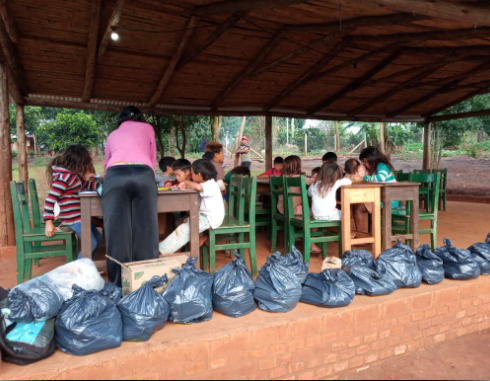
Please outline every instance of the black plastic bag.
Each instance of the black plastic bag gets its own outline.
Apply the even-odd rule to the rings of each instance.
[[[474,256],[480,267],[481,275],[490,275],[490,233],[489,233],[484,243],[479,243],[475,244],[468,248],[468,249]]]
[[[337,269],[328,269],[319,274],[309,273],[303,286],[301,302],[314,305],[321,307],[342,307],[350,305],[355,295],[355,286],[352,280],[343,270]]]
[[[116,286],[115,284],[109,282],[105,284],[104,288],[101,292],[100,290],[100,295],[106,297],[116,304],[121,300],[122,294],[122,289]]]
[[[377,263],[383,263],[386,270],[386,277],[390,277],[392,282],[399,288],[416,288],[420,286],[422,281],[422,275],[417,265],[416,257],[412,249],[408,246],[402,244],[400,240],[391,248],[385,251],[377,258]]]
[[[374,261],[373,255],[369,252],[364,250],[351,250],[345,252],[342,259],[342,268],[349,268],[355,266],[362,266],[372,268]]]
[[[235,259],[230,263],[223,267],[214,275],[213,292],[213,305],[215,310],[227,316],[236,318],[244,316],[256,310],[256,305],[254,297],[255,284],[251,275],[246,266],[245,262],[239,254],[235,252]]]
[[[172,270],[177,274],[165,291],[163,295],[170,307],[170,313],[169,320],[174,323],[189,324],[205,322],[210,320],[213,314],[212,297],[213,276],[196,268],[195,264],[198,259],[190,257],[180,270]]]
[[[431,247],[427,244],[423,244],[417,249],[416,254],[417,264],[422,274],[422,281],[430,285],[434,285],[440,283],[444,280],[445,276],[444,268],[442,259],[440,258],[431,251]]]
[[[153,333],[159,329],[163,328],[169,317],[170,309],[168,304],[160,293],[158,293],[153,289],[161,287],[169,281],[166,275],[162,277],[154,276],[150,281],[146,283],[139,289],[124,297],[117,305],[122,318],[123,326],[123,341],[145,341],[149,340]]]
[[[28,365],[44,359],[52,355],[57,349],[54,337],[55,333],[54,323],[56,322],[54,318],[43,322],[25,323],[16,323],[8,322],[7,317],[0,313],[1,322],[0,323],[0,348],[1,356],[3,361],[19,365]],[[7,291],[0,287],[0,310],[4,309],[8,310]]]
[[[356,294],[360,295],[377,296],[386,295],[391,293],[397,289],[396,285],[391,280],[389,276],[387,276],[386,269],[382,263],[375,262],[371,268],[369,267],[359,265],[355,265],[351,267],[346,267],[345,270],[355,284]]]
[[[119,347],[122,341],[122,320],[121,315],[114,303],[107,298],[94,291],[86,291],[75,285],[73,286],[74,292],[74,296],[64,304],[56,321],[56,342],[59,348],[65,352],[76,355],[86,355],[107,349]]]
[[[444,246],[436,249],[434,253],[442,259],[446,278],[457,280],[467,280],[477,278],[480,276],[480,267],[474,256],[469,250],[462,250],[454,247],[449,239],[444,239]]]
[[[284,258],[277,253],[272,256],[267,258],[267,262],[260,271],[256,283],[256,287],[254,295],[255,299],[259,302],[259,308],[265,311],[272,312],[288,312],[294,309],[300,300],[302,292],[302,287],[300,281],[295,273],[289,267],[285,266]]]
[[[284,258],[285,266],[291,269],[297,276],[302,285],[304,283],[308,274],[308,267],[304,261],[303,257],[300,251],[293,246],[292,251],[286,254]]]

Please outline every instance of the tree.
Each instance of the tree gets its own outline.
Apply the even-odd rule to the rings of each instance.
[[[81,144],[88,148],[96,146],[100,140],[99,131],[97,124],[93,117],[82,111],[74,112],[68,110],[64,110],[60,113],[58,113],[54,121],[40,125],[37,130],[38,142],[47,146],[51,150],[59,152],[65,149],[70,145],[77,144]]]

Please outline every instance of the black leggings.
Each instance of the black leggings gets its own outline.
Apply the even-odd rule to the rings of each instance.
[[[157,189],[154,172],[150,167],[142,165],[128,165],[126,166],[115,166],[108,169],[104,182],[102,201],[104,217],[104,229],[108,255],[123,263],[137,261],[155,259],[159,257],[158,245],[159,237],[157,203]],[[121,267],[112,261],[108,260],[107,265],[109,281],[121,287]]]

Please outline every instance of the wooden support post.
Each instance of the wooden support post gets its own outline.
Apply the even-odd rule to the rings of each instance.
[[[427,122],[424,126],[424,130],[423,155],[423,169],[425,170],[430,169],[430,160],[431,156],[430,147],[430,142],[431,124]]]
[[[14,246],[15,242],[15,238],[13,218],[13,212],[10,189],[10,182],[12,179],[12,159],[11,150],[10,127],[9,99],[8,88],[7,69],[5,64],[0,64],[0,151],[1,155],[0,166],[0,247]]]
[[[16,128],[17,132],[18,154],[19,177],[19,181],[24,183],[26,191],[28,190],[28,170],[27,153],[27,149],[25,129],[24,106],[22,105],[16,105]]]
[[[384,155],[386,153],[386,149],[385,132],[385,123],[380,123],[380,137],[381,151]]]
[[[234,157],[234,167],[238,166],[240,162],[240,155],[236,154],[240,146],[244,131],[246,123],[247,118],[248,117],[244,116],[242,118],[242,122],[236,138],[235,144],[235,148],[233,153]]]
[[[268,114],[265,118],[266,138],[266,152],[265,169],[266,171],[273,168],[273,160],[272,127],[272,116]]]

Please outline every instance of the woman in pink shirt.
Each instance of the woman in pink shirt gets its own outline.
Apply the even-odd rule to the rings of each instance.
[[[131,106],[125,108],[118,117],[118,127],[108,137],[105,149],[105,169],[106,173],[103,187],[102,204],[104,215],[104,226],[108,255],[123,263],[159,258],[158,244],[159,238],[157,208],[157,189],[155,179],[156,155],[156,146],[154,129],[151,125],[146,123],[143,115],[140,110]],[[121,270],[120,266],[109,260],[107,264],[109,281],[121,286]]]

